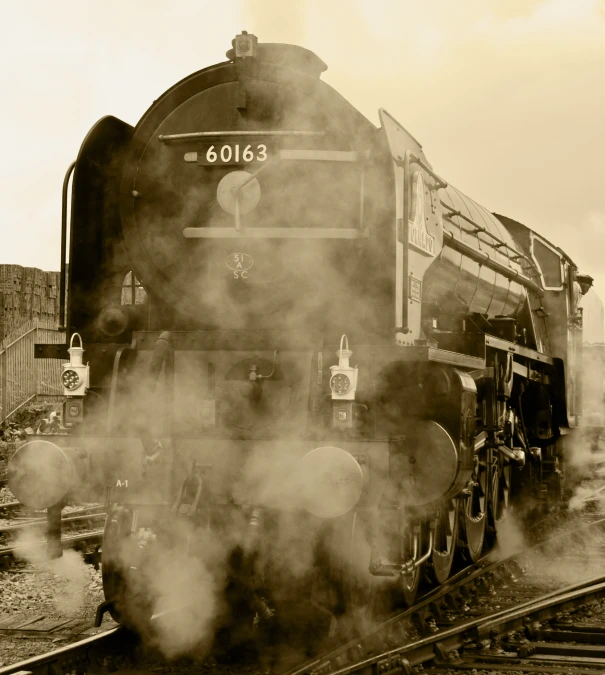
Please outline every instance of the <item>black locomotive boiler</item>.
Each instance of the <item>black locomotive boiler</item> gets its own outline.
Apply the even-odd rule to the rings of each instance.
[[[373,607],[413,602],[421,577],[444,583],[457,557],[475,561],[495,539],[502,516],[512,505],[524,516],[557,507],[562,497],[563,437],[580,420],[578,366],[581,326],[576,265],[542,235],[511,219],[492,214],[447,183],[431,166],[419,142],[389,113],[381,109],[378,129],[319,77],[327,67],[314,53],[297,46],[259,43],[253,34],[237,35],[226,61],[189,75],[157,99],[134,128],[112,116],[99,120],[82,143],[73,177],[66,324],[70,347],[37,345],[37,356],[64,358],[65,431],[21,445],[10,463],[10,487],[21,502],[48,509],[52,523],[68,498],[104,499],[112,505],[103,545],[103,578],[108,607],[117,619],[139,625],[164,608],[153,577],[167,570],[166,555],[211,569],[222,609],[234,602],[250,622],[302,620],[327,626]]]

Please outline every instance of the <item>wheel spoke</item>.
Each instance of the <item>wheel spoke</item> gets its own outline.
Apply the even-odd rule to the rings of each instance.
[[[455,500],[450,502],[441,509],[437,517],[434,548],[432,558],[433,567],[432,572],[436,582],[440,584],[445,582],[450,574],[456,550],[456,542],[458,538],[458,530],[459,516],[458,501]]]
[[[464,512],[464,539],[466,543],[466,549],[465,556],[474,562],[480,558],[483,548],[485,535],[487,516],[486,508],[488,477],[487,464],[480,460],[476,465],[471,492],[466,501]]]

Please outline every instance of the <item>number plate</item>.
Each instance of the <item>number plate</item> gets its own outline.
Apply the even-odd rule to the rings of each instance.
[[[197,163],[204,165],[240,165],[252,163],[261,163],[267,161],[270,157],[272,149],[267,143],[261,143],[231,142],[233,143],[220,143],[204,145],[197,154]]]

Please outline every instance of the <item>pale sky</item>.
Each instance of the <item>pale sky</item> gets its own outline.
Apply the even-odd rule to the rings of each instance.
[[[525,223],[565,250],[581,269],[595,277],[597,293],[605,299],[605,192],[603,162],[605,155],[605,0],[0,0],[1,130],[0,262],[58,270],[61,190],[64,173],[88,130],[100,117],[110,114],[134,125],[156,97],[190,73],[223,60],[233,37],[243,29],[256,34],[260,41],[293,43],[309,48],[329,65],[322,77],[376,124],[378,107],[385,107],[420,141],[433,168],[448,181],[487,208]]]

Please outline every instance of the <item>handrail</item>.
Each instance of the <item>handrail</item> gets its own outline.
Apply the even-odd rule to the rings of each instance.
[[[290,228],[283,227],[275,228],[247,228],[239,231],[234,228],[220,227],[185,227],[182,232],[183,236],[188,239],[199,238],[211,238],[226,239],[239,237],[243,238],[282,239],[363,239],[369,238],[369,233],[366,229],[350,228],[316,228],[312,227]]]
[[[451,232],[444,231],[443,244],[459,252],[478,263],[498,273],[508,279],[516,282],[530,290],[540,297],[544,297],[544,292],[542,288],[529,278],[489,257],[485,252],[480,251],[465,243],[455,238]]]
[[[410,150],[407,150],[405,155],[406,169],[406,175],[409,175],[408,171],[410,163],[416,163],[436,181],[438,188],[445,188],[448,186],[448,182],[446,181],[433,171],[431,167],[418,156]]]
[[[109,400],[108,405],[106,421],[106,432],[110,434],[112,433],[114,422],[114,413],[119,372],[121,357],[125,351],[136,349],[136,338],[133,338],[131,343],[120,346],[115,353],[111,379]]]
[[[158,141],[165,142],[179,140],[189,140],[201,138],[228,137],[252,137],[275,136],[291,136],[322,137],[326,135],[326,131],[298,130],[287,131],[285,130],[225,130],[221,131],[194,132],[175,134],[164,134],[158,135]]]
[[[456,225],[452,219],[454,217],[458,217],[472,225],[476,230],[476,231],[489,236],[497,242],[496,248],[504,247],[514,253],[514,259],[524,259],[531,265],[530,259],[516,249],[483,226],[477,223],[459,211],[448,204],[440,200],[441,205],[451,212],[447,214],[444,214],[444,218]]]
[[[37,396],[37,393],[34,393],[27,398],[5,415],[4,421],[8,420],[11,416],[24,406],[31,402],[35,400]]]
[[[69,181],[77,161],[73,161],[69,166],[64,178],[62,193],[61,249],[60,280],[60,297],[59,320],[59,330],[63,331],[66,330],[65,304],[66,282],[66,254],[67,232],[67,200]]]

